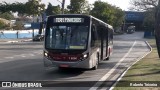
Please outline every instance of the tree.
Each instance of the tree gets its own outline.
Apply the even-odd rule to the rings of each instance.
[[[24,29],[23,24],[23,22],[21,21],[19,21],[15,23],[15,26],[13,26],[13,30],[23,30]]]
[[[40,4],[41,0],[29,0],[28,2],[24,3],[16,2],[11,4],[6,2],[0,3],[0,12],[4,13],[7,12],[12,12],[10,11],[14,12],[18,12],[19,13],[17,14],[22,16],[26,14],[29,15],[40,15],[43,11],[45,7],[45,4],[41,4],[41,2]]]
[[[11,6],[11,11],[14,12],[18,12],[18,16],[24,16],[26,14],[27,10],[27,5],[26,7],[25,3],[15,2],[17,3],[12,3]]]
[[[10,10],[10,5],[8,3],[4,2],[2,3],[0,3],[0,12],[5,13],[5,12],[9,12]]]
[[[155,18],[156,12],[158,8],[158,0],[131,0],[132,7],[129,9],[139,11],[144,11],[145,13],[145,18],[144,23],[153,22],[154,23],[155,22]]]
[[[0,22],[0,29],[4,29],[6,25],[1,19]]]
[[[61,9],[59,5],[55,6],[52,6],[51,2],[50,4],[49,2],[47,9],[46,8],[46,13],[47,15],[51,15],[60,14],[61,13]]]
[[[152,13],[152,17],[149,13],[146,17],[146,21],[144,22],[154,22],[155,34],[156,43],[159,57],[160,59],[160,24],[159,26],[160,22],[160,1],[158,0],[136,0],[132,1],[133,8],[136,10],[141,10],[146,11]]]
[[[66,8],[68,8],[70,13],[75,14],[90,13],[87,11],[90,11],[90,6],[88,2],[89,1],[83,0],[70,0],[70,5],[68,5],[68,7]]]
[[[144,11],[145,12],[144,15],[145,13],[145,18],[143,23],[144,23],[145,26],[148,25],[151,27],[154,27],[155,23],[155,18],[158,7],[158,0],[132,0],[131,3],[133,6],[129,9],[140,11]]]
[[[115,24],[112,26],[116,27],[120,27],[124,21],[125,19],[125,13],[122,11],[123,10],[117,7],[114,7],[113,5],[114,11],[114,12],[113,24]]]
[[[4,13],[0,13],[0,18],[3,18],[9,20],[13,19],[14,17],[10,12],[6,12]]]
[[[35,15],[33,16],[38,15],[39,15],[43,12],[45,5],[44,4],[40,4],[41,0],[30,0],[25,4],[27,8],[25,9],[27,9],[26,13],[29,15]]]
[[[97,1],[93,4],[94,6],[94,7],[91,11],[91,15],[92,15],[104,21],[105,22],[107,22],[111,24],[113,22],[109,19],[111,15],[110,7],[112,7],[107,3],[99,1]]]
[[[100,1],[96,1],[93,5],[94,5],[94,7],[91,11],[91,15],[92,15],[100,19],[105,22],[114,26],[115,27],[117,27],[121,25],[123,20],[124,20],[124,12],[120,9],[105,2]]]
[[[145,12],[144,15],[145,17],[143,22],[143,26],[146,26],[150,28],[154,28],[155,22],[155,10],[149,10]]]
[[[160,59],[160,0],[158,2],[158,4],[155,15],[155,36],[157,48],[159,57]]]
[[[91,9],[92,5],[90,4],[89,3],[89,2],[85,0],[85,1],[82,6],[81,9],[82,14],[90,14]]]
[[[49,3],[47,8],[46,11],[47,17],[49,15],[53,15],[54,14],[53,9],[53,7],[51,3]]]
[[[19,15],[24,15],[25,14],[27,9],[25,8],[27,8],[24,3],[22,3],[16,2],[11,4],[6,2],[2,2],[4,3],[0,3],[0,11],[1,13],[10,12],[15,12],[13,13],[18,12]]]
[[[61,13],[61,9],[59,5],[55,6],[53,6],[53,10],[54,14],[60,14]]]
[[[157,9],[158,7],[157,6],[158,4],[158,0],[130,0],[130,2],[132,6],[132,7],[129,8],[133,10],[143,11],[147,11],[154,8]]]

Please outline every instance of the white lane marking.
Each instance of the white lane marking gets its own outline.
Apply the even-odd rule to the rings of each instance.
[[[14,55],[14,57],[21,57],[23,55]]]
[[[21,57],[27,57],[23,55],[22,55]]]
[[[20,57],[24,58],[30,56],[37,56],[33,54],[21,54],[19,55],[15,55],[11,57],[5,57],[3,58],[10,59],[14,59],[12,58]]]
[[[5,57],[3,58],[9,59],[13,59],[15,57]]]
[[[21,54],[20,58],[21,57],[26,57],[26,54]]]
[[[43,52],[41,51],[37,52],[32,52],[35,54],[43,54]]]
[[[148,42],[146,40],[146,43],[150,49],[150,51],[146,53],[141,57],[138,58],[136,62],[135,62],[127,68],[117,80],[116,83],[115,82],[109,90],[113,90],[116,85],[122,78],[132,66],[142,59],[150,53],[152,52],[152,48]]]
[[[27,54],[30,56],[36,56],[33,54]]]
[[[103,83],[110,75],[107,74],[112,74],[121,63],[129,54],[133,48],[136,43],[136,41],[135,41],[132,46],[129,50],[117,64],[107,73],[93,86],[88,90],[97,90],[99,88],[97,87],[101,87],[99,86],[103,84]]]
[[[17,41],[8,41],[8,43],[15,43],[19,41]]]
[[[32,53],[38,54],[41,52],[34,52]]]

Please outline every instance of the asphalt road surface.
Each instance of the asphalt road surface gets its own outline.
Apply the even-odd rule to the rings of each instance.
[[[72,69],[68,69],[60,70],[56,67],[52,69],[46,71],[43,65],[43,42],[18,42],[14,43],[2,42],[0,44],[0,81],[1,81],[10,82],[16,82],[23,81],[20,83],[29,82],[41,82],[44,87],[42,88],[12,88],[12,89],[19,90],[30,90],[28,89],[37,90],[41,89],[60,90],[105,90],[110,88],[114,82],[112,81],[116,81],[123,72],[130,66],[145,54],[150,51],[150,49],[143,38],[143,33],[141,32],[136,32],[132,34],[115,35],[114,38],[114,48],[112,56],[111,56],[109,61],[102,61],[99,66],[97,70]],[[1,88],[0,89],[4,89],[8,90],[11,89],[11,88],[3,88],[5,87]],[[0,83],[0,87],[2,86],[1,82]]]

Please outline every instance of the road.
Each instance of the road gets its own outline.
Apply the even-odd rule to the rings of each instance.
[[[43,42],[21,42],[11,43],[1,42],[0,45],[0,81],[34,81],[32,82],[41,81],[47,81],[42,86],[44,85],[49,86],[42,89],[59,90],[91,90],[104,90],[108,89],[112,86],[113,82],[111,81],[116,81],[123,72],[135,62],[145,54],[150,51],[150,49],[143,38],[143,33],[141,32],[136,32],[132,34],[116,35],[114,37],[114,48],[112,56],[111,56],[109,61],[102,61],[99,66],[97,70],[72,69],[59,70],[58,68],[54,68],[46,71],[43,65],[43,54],[42,56],[43,48]],[[0,88],[1,89],[5,89],[7,90],[11,88]],[[36,88],[27,88],[27,90],[30,89],[38,89]],[[15,88],[15,90],[19,89],[22,90],[19,88]],[[65,83],[63,82],[67,83],[69,84],[63,84]]]

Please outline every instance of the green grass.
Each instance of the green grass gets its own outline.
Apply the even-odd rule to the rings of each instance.
[[[160,84],[160,60],[158,56],[155,40],[153,39],[151,39],[147,41],[149,42],[149,43],[152,47],[152,52],[138,62],[130,68],[127,72],[123,77],[121,80],[122,81],[159,81]],[[116,85],[118,86],[113,89],[116,90],[160,90],[160,86],[159,88],[157,87],[117,87],[119,86],[123,83],[120,82]]]

